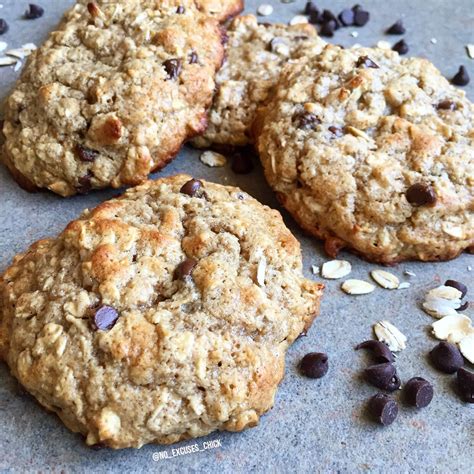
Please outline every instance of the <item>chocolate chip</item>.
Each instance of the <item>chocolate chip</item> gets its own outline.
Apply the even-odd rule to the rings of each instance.
[[[360,56],[356,63],[356,67],[373,68],[379,68],[379,66],[371,59],[367,56]]]
[[[176,80],[179,76],[181,71],[182,65],[181,60],[179,59],[169,59],[164,62],[163,65],[168,76],[167,80]]]
[[[450,100],[443,100],[436,105],[436,108],[439,110],[446,110],[453,111],[457,109],[457,104],[454,102]]]
[[[386,34],[396,35],[400,35],[405,34],[406,30],[401,20],[398,20],[386,30]]]
[[[322,25],[319,32],[321,36],[326,37],[332,37],[334,36],[334,32],[337,28],[337,23],[333,20],[329,20],[322,24]]]
[[[390,425],[396,418],[398,414],[398,403],[389,396],[382,393],[378,393],[369,400],[369,409],[371,414],[377,422],[385,426]]]
[[[196,52],[192,51],[189,56],[189,64],[194,64],[198,63],[198,56]]]
[[[401,382],[396,372],[396,369],[394,365],[390,363],[383,363],[379,364],[373,365],[365,369],[364,373],[368,382],[378,388],[383,390],[392,391],[396,390],[400,388]]]
[[[352,26],[354,23],[355,14],[354,10],[350,9],[344,9],[338,16],[340,22],[345,26]]]
[[[356,26],[362,27],[362,26],[366,25],[370,18],[370,16],[369,12],[365,11],[360,8],[358,8],[354,13],[354,23],[352,23]]]
[[[396,51],[397,52],[401,55],[402,55],[406,54],[409,50],[408,44],[403,39],[393,45],[392,50]]]
[[[185,7],[180,5],[180,6],[177,7],[176,13],[179,14],[184,14],[185,12]]]
[[[231,168],[235,174],[249,174],[254,168],[253,162],[251,157],[249,153],[244,151],[242,152],[235,152],[232,157],[232,161]]]
[[[380,363],[393,362],[395,361],[393,354],[385,343],[375,340],[369,340],[359,344],[355,348],[355,350],[364,349],[371,350],[376,361]]]
[[[452,287],[460,291],[462,294],[461,298],[464,298],[467,293],[468,289],[467,286],[462,283],[455,280],[451,280],[449,279],[443,284],[446,286]]]
[[[29,4],[28,8],[27,9],[24,14],[24,18],[27,19],[36,19],[42,17],[44,13],[44,9],[40,6],[35,4]]]
[[[312,352],[305,355],[300,363],[300,370],[303,375],[310,378],[321,378],[327,373],[328,369],[328,356],[323,353]]]
[[[455,85],[462,86],[469,84],[470,80],[470,79],[469,75],[466,69],[462,64],[455,76],[451,79],[451,83]]]
[[[106,449],[108,446],[104,443],[100,442],[89,446],[90,449],[97,451],[104,449]]]
[[[432,400],[434,392],[433,387],[428,381],[420,377],[415,377],[406,382],[404,387],[404,391],[405,399],[407,403],[418,408],[422,408],[428,406]]]
[[[0,35],[2,35],[6,33],[9,29],[9,25],[8,24],[4,19],[0,19]]]
[[[95,311],[94,320],[94,325],[97,330],[110,330],[115,324],[119,316],[118,312],[114,308],[110,306],[104,305],[99,308]]]
[[[321,15],[319,11],[317,10],[313,11],[309,14],[309,23],[314,24],[319,24],[321,21]]]
[[[457,382],[459,391],[464,401],[468,403],[474,403],[474,373],[471,372],[461,367],[457,372]]]
[[[320,22],[323,23],[329,22],[330,21],[334,21],[335,23],[335,29],[338,29],[339,27],[338,20],[334,13],[329,10],[325,9],[322,13],[320,18]]]
[[[458,348],[453,344],[443,341],[434,347],[430,353],[430,359],[435,368],[443,372],[451,374],[455,372],[464,365],[464,360]]]
[[[297,340],[302,338],[307,337],[307,332],[308,331],[304,330],[297,336],[296,340],[297,338]]]
[[[332,126],[328,127],[328,129],[334,136],[338,138],[344,135],[342,127],[338,126]]]
[[[74,148],[74,152],[77,157],[82,161],[87,162],[92,162],[96,159],[99,154],[99,152],[95,150],[91,149],[79,144],[76,144]]]
[[[302,111],[295,114],[293,119],[296,123],[296,125],[299,129],[306,130],[314,130],[317,125],[321,123],[321,120],[314,114],[306,111]]]
[[[459,308],[457,308],[458,313],[460,311],[465,311],[469,306],[469,302],[468,301],[464,302]]]
[[[193,178],[185,183],[181,188],[180,191],[181,193],[186,194],[192,197],[197,196],[195,195],[200,194],[203,184],[201,181]]]
[[[183,280],[187,277],[191,275],[194,269],[197,264],[196,260],[192,258],[187,258],[187,259],[180,263],[177,267],[174,274],[174,278],[176,279]]]
[[[416,183],[408,188],[406,192],[406,198],[409,203],[416,206],[433,205],[436,203],[436,195],[434,189],[430,185],[422,183]]]
[[[359,4],[357,4],[353,6],[352,9],[354,12],[357,11],[362,10],[362,6]]]
[[[314,12],[320,12],[314,2],[310,1],[308,1],[305,6],[304,13],[304,14],[309,15]]]
[[[82,176],[83,177],[78,178],[78,185],[76,188],[78,194],[86,194],[92,189],[92,185],[91,180],[93,176],[92,172],[89,170],[86,175]]]

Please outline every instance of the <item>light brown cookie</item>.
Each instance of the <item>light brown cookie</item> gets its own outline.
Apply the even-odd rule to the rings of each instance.
[[[32,54],[19,81],[6,103],[4,131],[6,141],[3,149],[4,161],[21,183],[28,183],[30,188],[47,188],[63,196],[86,192],[93,188],[116,187],[140,183],[153,171],[161,168],[173,158],[185,140],[204,130],[206,123],[206,110],[212,100],[215,73],[223,59],[222,33],[217,21],[199,12],[192,0],[170,0],[159,2],[152,0],[80,2],[67,12],[62,22],[41,48]]]
[[[196,0],[196,6],[201,12],[222,22],[236,15],[242,11],[244,7],[244,0]]]
[[[427,261],[451,259],[474,244],[474,106],[461,91],[454,88],[429,61],[417,58],[402,59],[396,52],[376,49],[344,49],[330,45],[317,57],[287,67],[269,104],[259,112],[254,128],[258,150],[268,181],[284,205],[305,230],[324,240],[327,252],[334,257],[343,246],[352,249],[367,259],[387,264],[412,259]]]
[[[37,242],[23,255],[18,256],[0,279],[0,354],[23,386],[72,430],[82,433],[90,445],[100,443],[113,448],[139,447],[147,443],[171,443],[220,430],[238,431],[258,424],[259,417],[272,407],[277,386],[283,376],[285,352],[291,343],[310,324],[318,311],[322,286],[303,277],[300,247],[277,213],[238,189],[192,179],[184,174],[142,184],[84,214],[70,224],[58,237]]]

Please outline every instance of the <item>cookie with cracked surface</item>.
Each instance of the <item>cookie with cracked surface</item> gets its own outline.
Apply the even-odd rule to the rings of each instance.
[[[206,112],[214,92],[214,76],[223,59],[222,31],[217,21],[199,12],[191,0],[171,0],[160,2],[153,0],[80,2],[67,12],[62,22],[41,48],[32,54],[19,81],[7,101],[5,113],[3,159],[19,182],[30,188],[46,188],[63,196],[86,192],[91,189],[137,184],[144,181],[150,173],[163,167],[173,158],[185,140],[204,130],[206,123]]]
[[[318,56],[287,67],[269,104],[259,112],[253,130],[256,136],[257,147],[267,179],[281,201],[304,229],[324,240],[328,254],[334,256],[345,246],[372,261],[389,264],[405,260],[433,261],[451,259],[474,244],[474,106],[461,91],[453,87],[428,60],[417,58],[402,59],[396,52],[377,49],[343,49],[330,45]]]
[[[284,224],[278,212],[263,205],[239,189],[201,181],[182,175],[144,183],[82,215],[57,237],[36,242],[25,254],[18,256],[0,279],[0,354],[21,384],[73,431],[82,433],[90,446],[99,443],[115,448],[138,447],[147,443],[171,443],[221,430],[238,431],[257,424],[260,416],[273,405],[276,388],[283,375],[285,352],[292,342],[312,321],[318,310],[322,286],[303,277],[300,246]]]
[[[281,69],[288,62],[301,57],[319,52],[325,43],[318,36],[314,27],[308,24],[301,24],[290,26],[282,24],[259,24],[256,17],[251,14],[234,19],[227,32],[228,38],[225,63],[216,77],[217,89],[209,115],[209,124],[205,133],[193,140],[193,144],[199,147],[207,147],[213,145],[245,146],[250,142],[249,129],[258,105],[264,102],[273,86],[277,83]]]

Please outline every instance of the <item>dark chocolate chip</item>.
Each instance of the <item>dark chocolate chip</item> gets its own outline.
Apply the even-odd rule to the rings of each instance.
[[[322,13],[320,18],[320,22],[323,23],[330,21],[334,21],[336,25],[336,29],[339,27],[338,20],[334,13],[329,10],[325,9]]]
[[[385,343],[375,340],[369,340],[359,344],[355,348],[354,350],[365,349],[371,350],[376,361],[380,363],[393,362],[395,361],[393,354]]]
[[[430,185],[423,183],[416,183],[408,188],[406,192],[406,198],[409,203],[416,206],[433,205],[436,203],[436,195],[434,189]]]
[[[235,152],[232,157],[232,161],[231,168],[234,173],[239,174],[248,174],[253,171],[254,167],[251,155],[244,151],[242,152]]]
[[[451,79],[451,83],[455,85],[462,86],[469,84],[470,80],[470,79],[469,75],[466,69],[462,64],[455,76]]]
[[[181,193],[186,194],[192,197],[196,196],[201,191],[203,184],[201,181],[193,178],[185,183],[181,188],[180,191]]]
[[[428,381],[420,377],[415,377],[406,382],[404,387],[404,391],[405,399],[407,403],[418,408],[422,408],[428,406],[432,400],[434,392],[433,387]]]
[[[457,104],[454,102],[450,100],[443,100],[436,105],[436,108],[439,110],[446,110],[453,111],[457,109]]]
[[[27,19],[36,19],[42,17],[44,13],[44,9],[40,6],[35,4],[29,4],[28,8],[27,9],[24,14],[24,18]]]
[[[177,267],[174,274],[175,279],[177,279],[182,280],[191,275],[194,269],[197,264],[196,260],[192,258],[187,258],[187,259],[180,263]]]
[[[304,330],[297,336],[297,340],[302,338],[307,337],[307,332],[308,331]]]
[[[337,28],[337,23],[333,20],[328,20],[322,24],[319,32],[321,36],[326,37],[332,37],[334,36],[334,32]]]
[[[457,372],[457,382],[459,391],[464,401],[468,403],[474,403],[474,373],[471,372],[461,367]]]
[[[176,13],[179,14],[184,14],[185,12],[185,7],[180,5],[180,6],[177,7]]]
[[[458,308],[457,307],[457,311],[465,311],[469,306],[469,302],[467,301],[465,302]]]
[[[198,56],[196,52],[192,51],[189,56],[189,64],[194,64],[198,63]]]
[[[300,363],[300,370],[303,375],[310,378],[321,378],[327,373],[328,369],[328,356],[323,353],[312,352],[305,355]]]
[[[464,365],[464,360],[459,350],[456,345],[443,341],[434,347],[430,353],[430,359],[435,368],[443,372],[451,374],[455,372]]]
[[[181,71],[182,65],[182,64],[181,60],[176,58],[177,59],[172,59],[166,60],[163,64],[164,67],[168,76],[167,80],[176,80],[179,76]]]
[[[390,425],[396,418],[398,414],[398,406],[397,402],[387,395],[382,393],[378,393],[369,400],[369,410],[371,414],[377,422],[385,426]]]
[[[362,6],[359,4],[355,4],[352,8],[353,11],[357,11],[362,10]]]
[[[402,22],[402,20],[398,20],[386,30],[387,35],[388,34],[395,35],[400,35],[405,34],[406,30]]]
[[[368,382],[378,388],[383,390],[392,391],[396,390],[400,388],[401,382],[396,372],[396,369],[394,365],[390,363],[383,363],[379,364],[373,365],[365,369],[365,375]]]
[[[345,26],[352,26],[354,23],[355,12],[351,9],[344,9],[338,16],[340,23]]]
[[[104,443],[100,442],[89,446],[90,449],[97,451],[108,448],[108,446]]]
[[[295,114],[293,119],[296,123],[296,125],[299,129],[306,130],[314,130],[317,125],[321,123],[321,120],[314,114],[306,111],[302,111]]]
[[[314,12],[318,12],[318,9],[314,2],[310,1],[308,1],[305,6],[304,13],[304,14],[309,15]]]
[[[4,19],[0,19],[0,35],[2,35],[6,33],[9,29],[9,25],[8,24]]]
[[[393,45],[392,50],[393,50],[397,52],[401,55],[408,53],[409,49],[408,44],[402,39]]]
[[[74,152],[77,157],[82,161],[87,162],[92,162],[96,159],[99,154],[99,152],[95,150],[91,149],[79,144],[76,144],[74,148]]]
[[[357,26],[361,27],[366,25],[370,18],[370,13],[361,9],[357,9],[356,11],[355,9],[354,20],[354,25]]]
[[[93,176],[92,172],[89,170],[86,175],[82,176],[83,177],[78,178],[78,185],[76,188],[78,194],[86,194],[92,189],[92,185],[91,180]]]
[[[114,308],[110,306],[104,305],[99,308],[95,311],[94,320],[94,325],[97,330],[110,330],[115,324],[119,316],[118,312]]]
[[[309,14],[309,23],[314,24],[319,24],[321,21],[321,15],[319,11],[317,10],[313,11]]]
[[[455,280],[451,280],[449,279],[443,284],[446,286],[452,287],[456,289],[462,293],[461,299],[462,298],[464,298],[467,293],[468,289],[466,285],[462,283]]]
[[[379,68],[379,66],[371,59],[367,56],[360,56],[356,63],[356,67],[373,68]]]
[[[338,126],[331,126],[327,128],[334,136],[338,138],[344,135],[344,133],[342,127]]]

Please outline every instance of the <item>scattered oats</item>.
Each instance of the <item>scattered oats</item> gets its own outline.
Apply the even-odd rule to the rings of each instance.
[[[407,270],[406,271],[405,269],[404,274],[409,276],[412,277],[416,277],[416,274],[414,272]]]
[[[350,33],[351,36],[355,38],[357,38],[359,35],[360,34],[356,31],[354,31]]]
[[[273,7],[269,4],[261,4],[257,9],[257,11],[258,15],[263,16],[267,16],[272,14],[273,12]]]
[[[226,162],[226,157],[221,154],[211,151],[204,151],[200,156],[200,158],[201,162],[210,167],[220,167],[225,166]]]
[[[471,266],[467,266],[467,269],[470,273],[472,271],[472,267]]]
[[[379,341],[386,343],[390,350],[396,352],[406,349],[406,344],[407,338],[401,331],[388,321],[380,321],[375,324],[373,328],[376,336]]]
[[[460,341],[459,346],[460,351],[465,358],[471,363],[474,364],[474,333],[471,333],[471,334],[467,336]]]
[[[474,59],[474,44],[469,44],[465,46],[467,47],[466,48],[468,56],[472,59]]]
[[[5,50],[8,46],[8,44],[6,42],[0,41],[0,52]]]
[[[320,267],[315,265],[313,265],[311,266],[312,272],[313,274],[318,275],[320,271]]]
[[[309,23],[309,21],[307,17],[303,15],[296,15],[290,20],[289,24],[292,25]]]
[[[37,47],[34,43],[27,43],[21,46],[24,51],[28,51],[30,53],[38,48]]]
[[[433,334],[437,339],[444,340],[454,344],[458,343],[466,337],[474,333],[474,329],[470,318],[463,315],[457,314],[443,317],[431,325]]]
[[[430,42],[433,44],[437,44],[437,39],[435,38],[431,38]]]
[[[334,260],[323,263],[322,268],[321,274],[324,278],[331,279],[337,279],[342,278],[348,275],[351,271],[351,266],[350,262],[342,260]]]
[[[381,49],[388,50],[392,49],[391,48],[391,46],[389,42],[382,40],[377,42],[377,47]]]
[[[425,311],[426,312],[434,317],[439,318],[451,315],[457,315],[457,310],[461,305],[462,293],[455,288],[442,285],[429,291],[425,297],[425,301],[422,306]]]
[[[22,63],[21,61],[17,61],[14,67],[14,72],[20,71],[18,70],[22,67]]]
[[[400,290],[409,288],[412,285],[408,282],[403,282],[401,283],[400,283],[397,289]]]
[[[371,277],[383,288],[388,289],[397,289],[400,283],[398,277],[386,271],[382,270],[374,270],[370,272]]]
[[[341,285],[341,289],[345,292],[351,295],[361,295],[370,293],[374,291],[375,286],[368,282],[362,280],[354,279],[348,279]]]
[[[25,51],[19,48],[15,49],[11,49],[6,51],[5,53],[6,55],[15,57],[19,59],[24,59],[25,55]]]
[[[266,259],[263,255],[260,260],[258,265],[257,272],[257,280],[258,284],[262,287],[265,286],[265,276],[267,264]]]
[[[358,43],[356,43],[352,45],[351,48],[351,49],[355,49],[363,47],[362,46],[362,45]]]
[[[17,63],[18,61],[18,59],[17,58],[9,57],[0,57],[0,67],[5,66],[9,66]]]

